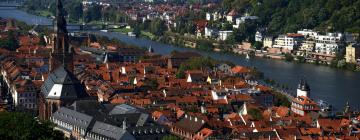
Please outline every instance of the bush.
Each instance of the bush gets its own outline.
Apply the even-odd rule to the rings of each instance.
[[[256,41],[252,46],[252,48],[256,49],[257,50],[261,50],[263,46],[263,43],[261,42]]]
[[[301,63],[305,63],[306,62],[305,57],[301,56],[298,56],[296,57],[298,62]]]
[[[290,62],[294,60],[294,57],[291,55],[293,54],[287,53],[285,55],[285,61],[286,61]]]

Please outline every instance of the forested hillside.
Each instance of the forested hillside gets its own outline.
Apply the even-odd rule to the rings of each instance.
[[[240,13],[249,12],[249,13],[260,17],[260,26],[267,28],[267,32],[275,34],[289,32],[294,32],[297,30],[305,28],[312,29],[317,29],[321,31],[345,31],[355,33],[360,33],[360,0],[223,0],[222,7],[226,10],[236,9]]]

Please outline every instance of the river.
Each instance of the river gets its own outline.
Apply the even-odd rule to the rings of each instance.
[[[311,98],[324,100],[333,105],[337,109],[341,111],[347,100],[353,108],[360,109],[360,73],[342,70],[339,70],[324,66],[319,66],[311,64],[299,64],[277,60],[273,60],[261,58],[253,58],[248,61],[242,56],[211,52],[205,52],[193,49],[177,47],[170,45],[157,42],[146,39],[129,37],[129,36],[117,33],[95,32],[98,34],[118,39],[125,43],[141,47],[146,47],[152,46],[155,52],[161,54],[165,55],[175,50],[178,51],[188,51],[197,52],[205,56],[209,56],[215,59],[220,60],[229,61],[239,65],[250,66],[254,66],[264,73],[266,77],[273,79],[280,83],[286,84],[295,91],[297,85],[302,77],[305,77],[311,88]],[[0,17],[7,18],[13,18],[31,24],[48,24],[53,22],[49,19],[29,14],[20,10],[1,8],[0,11]]]

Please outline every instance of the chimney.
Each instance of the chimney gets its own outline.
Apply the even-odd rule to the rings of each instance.
[[[126,119],[125,117],[122,124],[122,127],[125,131],[127,128]]]

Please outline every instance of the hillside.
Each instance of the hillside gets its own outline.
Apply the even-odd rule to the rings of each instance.
[[[360,0],[224,0],[222,3],[223,8],[226,10],[236,9],[240,13],[248,12],[253,15],[260,16],[260,21],[259,26],[267,28],[267,32],[276,34],[288,32],[294,32],[300,29],[316,29],[322,31],[338,31],[342,32],[344,31],[354,33],[360,33]]]

